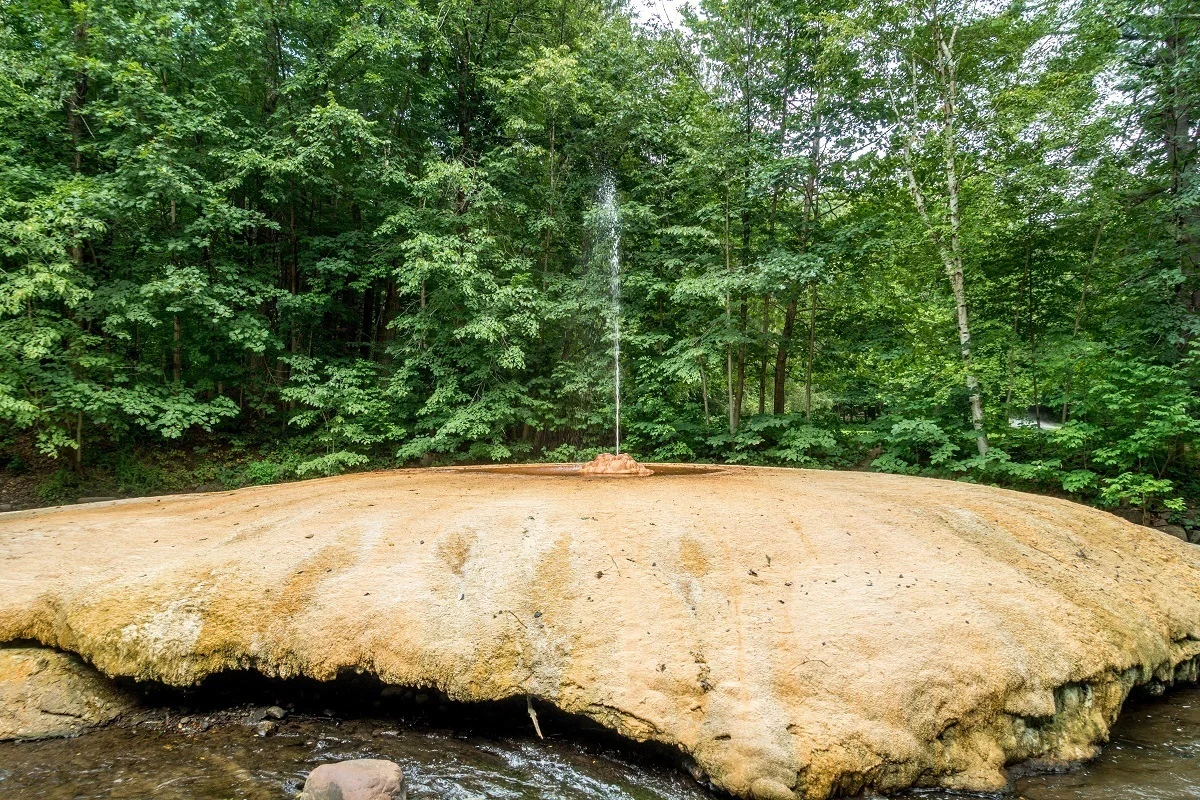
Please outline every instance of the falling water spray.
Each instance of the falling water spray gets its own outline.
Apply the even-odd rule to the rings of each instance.
[[[620,328],[619,324],[621,287],[620,286],[620,240],[621,228],[619,210],[617,204],[615,181],[611,173],[607,173],[601,181],[599,192],[599,206],[598,221],[601,238],[607,246],[607,256],[610,274],[611,318],[613,345],[615,414],[615,453],[620,454]]]
[[[620,310],[621,306],[620,257],[621,222],[617,199],[617,190],[613,175],[606,172],[600,183],[597,199],[596,230],[596,253],[598,258],[607,258],[609,268],[610,304],[614,379],[615,419],[615,446],[613,454],[601,453],[592,462],[582,465],[581,472],[584,476],[602,475],[646,477],[652,475],[653,471],[620,451],[620,412],[621,390],[620,349]]]

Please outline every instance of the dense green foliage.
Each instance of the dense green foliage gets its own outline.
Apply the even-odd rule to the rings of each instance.
[[[611,173],[622,201],[622,441],[641,458],[872,467],[1017,485],[1105,503],[1181,510],[1195,495],[1200,423],[1195,339],[1200,330],[1200,18],[1185,0],[991,4],[961,0],[705,0],[677,26],[642,22],[620,4],[509,0],[0,0],[0,446],[14,453],[31,444],[82,472],[123,452],[173,442],[267,443],[286,455],[267,479],[334,473],[360,464],[585,457],[613,440],[613,393],[607,268],[594,229],[597,186]]]

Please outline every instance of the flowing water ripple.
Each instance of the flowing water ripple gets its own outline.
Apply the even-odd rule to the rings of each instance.
[[[0,744],[0,798],[59,800],[251,800],[288,798],[298,793],[308,772],[320,763],[353,758],[385,758],[398,762],[406,774],[411,800],[712,800],[716,797],[666,763],[639,763],[603,746],[550,738],[544,742],[518,737],[469,737],[419,730],[388,730],[389,721],[293,717],[283,722],[275,736],[257,737],[250,727],[235,723],[221,724],[201,733],[154,726],[114,726],[75,739]]]
[[[171,724],[113,726],[76,739],[0,744],[0,799],[27,800],[279,800],[297,795],[308,772],[320,763],[350,758],[379,757],[397,761],[405,771],[412,800],[715,800],[716,796],[671,766],[593,743],[580,743],[553,737],[543,742],[522,736],[481,736],[424,729],[394,729],[397,721],[295,716],[284,721],[275,736],[257,737],[249,726],[227,721],[202,732]],[[1177,691],[1161,701],[1131,703],[1113,732],[1113,740],[1097,760],[1069,773],[1023,777],[1015,781],[1010,800],[1180,800],[1200,797],[1200,689]],[[910,800],[962,800],[966,795],[942,792],[913,792]]]

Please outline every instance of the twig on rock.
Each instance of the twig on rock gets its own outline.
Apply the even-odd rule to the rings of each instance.
[[[535,731],[540,739],[545,739],[540,729],[538,718],[535,710],[532,704],[532,696],[528,694],[526,695],[527,705],[527,712],[533,724]]]

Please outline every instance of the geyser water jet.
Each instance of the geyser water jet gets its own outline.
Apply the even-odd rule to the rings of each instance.
[[[610,308],[613,344],[615,413],[615,442],[614,453],[620,455],[620,328],[619,324],[620,308],[620,239],[621,227],[619,211],[617,204],[615,179],[611,173],[606,173],[601,182],[599,192],[599,206],[597,218],[600,237],[607,247],[606,255],[609,267],[611,304]]]
[[[621,295],[620,274],[620,249],[621,225],[615,180],[611,172],[607,172],[602,178],[598,192],[597,229],[598,249],[607,260],[609,269],[610,308],[613,349],[615,416],[614,450],[612,454],[604,453],[581,468],[582,475],[596,475],[648,476],[653,472],[637,462],[627,454],[622,454],[620,448],[620,327],[619,323]]]

